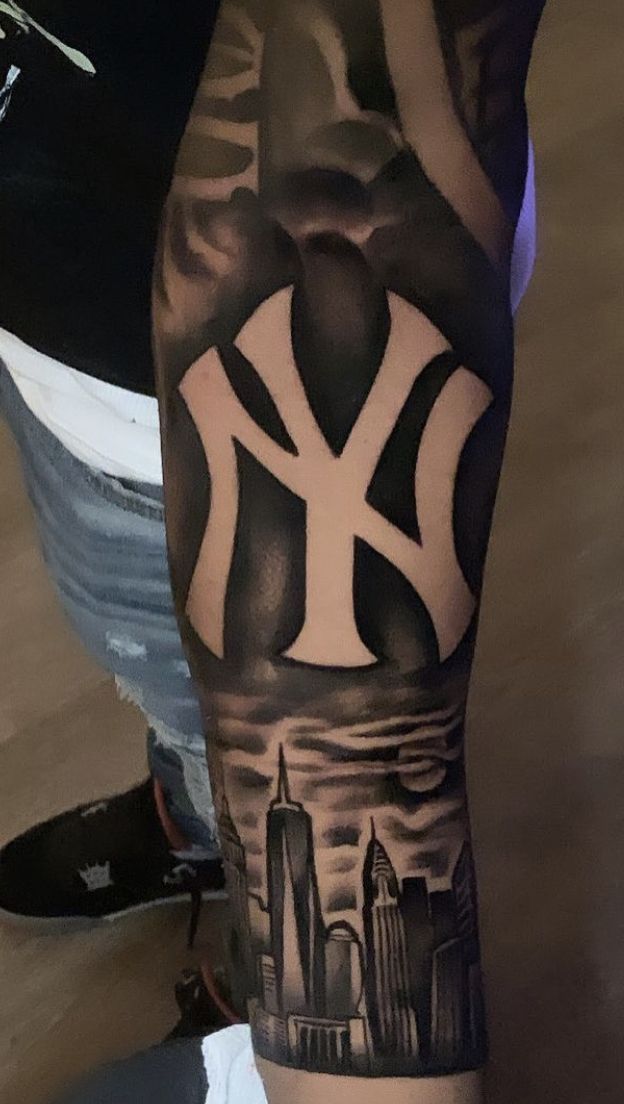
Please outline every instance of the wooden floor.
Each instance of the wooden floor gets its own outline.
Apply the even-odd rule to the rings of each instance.
[[[624,392],[624,205],[622,198],[624,155],[623,6],[620,0],[551,0],[536,53],[531,82],[532,125],[537,150],[541,237],[538,269],[519,321],[517,383],[512,426],[491,551],[471,714],[470,767],[481,891],[492,1044],[490,1104],[616,1104],[624,1098]],[[144,772],[141,717],[118,702],[108,680],[85,656],[63,620],[42,567],[12,445],[0,428],[0,839],[78,800],[124,787]],[[174,909],[77,936],[43,938],[0,928],[0,1098],[8,1104],[43,1104],[66,1077],[159,1038],[173,1020],[172,983],[184,962],[184,913]]]

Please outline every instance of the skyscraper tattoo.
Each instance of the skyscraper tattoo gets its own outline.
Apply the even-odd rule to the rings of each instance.
[[[432,1076],[479,1068],[485,1059],[485,1022],[480,978],[476,896],[463,768],[464,716],[484,561],[509,411],[512,370],[512,329],[508,286],[510,251],[526,173],[525,75],[541,4],[493,0],[226,0],[181,150],[165,216],[155,283],[156,328],[172,576],[183,634],[202,701],[233,921],[230,951],[250,1015],[256,1052],[271,1062],[313,1071],[362,1076]]]

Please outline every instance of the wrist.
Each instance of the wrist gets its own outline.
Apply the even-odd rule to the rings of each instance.
[[[387,1078],[349,1077],[315,1073],[281,1066],[258,1057],[256,1063],[270,1104],[316,1104],[320,1101],[324,1104],[378,1104],[380,1093],[391,1095],[392,1104],[484,1104],[482,1071],[471,1071],[450,1076],[414,1078],[407,1077]]]

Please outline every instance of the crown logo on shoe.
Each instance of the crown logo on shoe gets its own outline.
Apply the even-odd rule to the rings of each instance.
[[[110,871],[110,861],[100,864],[88,864],[83,868],[78,870],[79,875],[85,885],[88,892],[92,892],[108,888],[114,885]]]

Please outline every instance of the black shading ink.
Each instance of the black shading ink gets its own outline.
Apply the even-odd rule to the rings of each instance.
[[[477,934],[475,878],[469,844],[464,842],[453,866],[449,889],[432,891],[425,876],[398,877],[391,859],[391,842],[383,842],[373,821],[360,875],[361,933],[346,918],[325,922],[316,871],[313,821],[304,806],[292,795],[284,752],[280,746],[275,795],[266,813],[266,900],[248,889],[245,851],[224,798],[219,824],[236,937],[231,950],[237,967],[246,972],[249,1010],[257,1053],[271,1061],[316,1072],[349,1075],[441,1075],[455,1070],[478,1068],[485,1059],[486,1041]],[[347,892],[345,908],[353,908],[354,901]]]
[[[180,623],[205,717],[234,923],[230,946],[234,981],[248,1007],[256,1054],[280,1065],[340,1075],[436,1077],[479,1068],[486,1058],[486,1039],[463,757],[464,718],[486,549],[509,413],[513,368],[513,327],[509,290],[510,244],[526,181],[527,137],[523,85],[542,0],[413,0],[224,0],[216,37],[184,141],[164,222],[156,298],[172,577]]]

